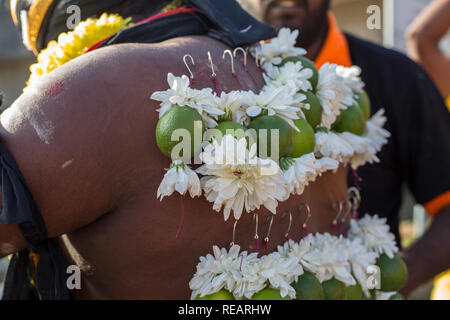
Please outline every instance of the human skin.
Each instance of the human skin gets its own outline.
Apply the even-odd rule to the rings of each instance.
[[[14,157],[42,214],[50,237],[57,237],[70,263],[80,265],[82,272],[82,289],[72,291],[74,299],[187,299],[191,296],[188,284],[194,273],[199,257],[211,252],[213,244],[227,248],[232,239],[233,219],[224,222],[222,213],[214,212],[211,205],[204,197],[192,199],[187,195],[183,197],[184,221],[179,237],[176,238],[181,212],[180,195],[176,193],[160,202],[156,197],[157,188],[171,160],[164,157],[156,146],[155,129],[158,119],[159,102],[150,99],[152,92],[168,89],[167,72],[180,76],[188,73],[181,58],[188,53],[195,59],[194,75],[202,75],[195,84],[196,88],[212,87],[211,73],[206,53],[211,51],[220,88],[225,91],[241,89],[232,75],[229,59],[222,60],[222,52],[229,47],[208,37],[194,36],[172,39],[159,44],[128,44],[111,46],[88,53],[62,66],[43,78],[36,90],[26,91],[1,117],[1,139]],[[335,173],[326,173],[307,188],[302,196],[296,196],[279,205],[270,234],[269,251],[283,243],[289,220],[289,214],[283,215],[283,211],[292,210],[293,223],[290,234],[295,241],[300,239],[306,214],[297,210],[302,203],[308,203],[313,211],[308,226],[308,232],[338,232],[330,226],[337,212],[331,208],[333,203],[347,200],[346,168],[341,168]],[[16,226],[0,225],[0,257],[15,252],[27,246]],[[246,251],[254,241],[255,225],[252,214],[244,213],[237,225],[235,242]],[[255,88],[252,79],[237,62],[236,69],[241,82],[245,88],[257,91],[263,86],[262,77],[253,60],[249,59],[248,68],[259,85]],[[261,242],[268,230],[268,210],[260,210],[259,215],[259,235]]]
[[[439,47],[439,43],[448,31],[450,27],[450,0],[436,0],[429,4],[415,19],[407,29],[406,35],[408,55],[415,61],[423,66],[430,75],[438,87],[443,97],[446,98],[450,96],[450,59],[446,57]]]
[[[431,226],[425,235],[414,245],[401,253],[408,267],[409,273],[408,282],[401,292],[407,296],[416,288],[436,275],[450,267],[450,238],[448,235],[450,228],[450,207],[447,206],[437,213]],[[266,15],[266,22],[278,27],[288,26],[293,29],[300,29],[300,37],[307,32],[314,33],[305,36],[316,40],[304,48],[307,49],[309,58],[314,60],[317,56],[324,42],[328,28],[325,17],[319,17],[319,12],[322,12],[321,8],[330,1],[325,0],[309,1],[309,2],[309,7],[307,1],[295,1],[298,7],[289,5],[279,6],[272,7]],[[435,35],[429,39],[436,39],[439,34],[443,35],[442,28],[442,19],[448,24],[450,18],[444,19],[443,16],[448,17],[448,9],[450,1],[435,1],[433,10],[428,11],[437,13],[438,2],[440,3],[442,11],[439,15],[441,22],[427,21],[426,25],[432,25],[426,28],[426,34]],[[304,29],[304,25],[315,25],[315,28]],[[436,66],[442,70],[446,68],[446,64],[440,65]],[[448,78],[449,72],[443,72],[442,74]],[[430,17],[430,12],[425,16]],[[298,17],[294,20],[292,16]],[[302,21],[302,19],[307,19],[307,21]]]

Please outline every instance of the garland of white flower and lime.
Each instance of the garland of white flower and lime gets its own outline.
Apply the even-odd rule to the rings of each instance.
[[[205,195],[206,199],[213,203],[213,209],[219,212],[223,209],[225,221],[233,211],[234,219],[239,219],[244,209],[249,213],[264,206],[275,215],[278,202],[287,200],[291,194],[302,194],[306,186],[326,171],[335,170],[342,164],[350,164],[354,169],[364,164],[379,161],[376,154],[388,140],[389,132],[382,128],[386,120],[382,109],[370,118],[370,102],[363,89],[364,85],[360,78],[360,69],[356,67],[347,68],[331,64],[324,64],[318,71],[312,62],[303,56],[307,51],[295,47],[298,32],[283,28],[275,39],[250,49],[252,53],[256,57],[264,71],[265,86],[258,94],[251,91],[234,91],[218,94],[210,88],[198,90],[190,87],[190,79],[185,75],[178,77],[168,73],[169,90],[152,93],[151,98],[161,102],[156,133],[156,142],[163,154],[169,157],[179,141],[171,136],[176,129],[183,129],[194,138],[196,132],[203,133],[202,128],[214,129],[224,136],[205,137],[203,141],[184,153],[189,155],[183,159],[175,156],[157,191],[157,197],[161,199],[172,194],[176,191],[182,195],[189,191],[190,197]],[[250,130],[268,129],[267,140],[271,142],[270,129],[279,129],[279,162],[262,156],[256,143],[249,143],[250,139],[236,133]],[[189,166],[186,160],[198,155],[203,165],[194,171]],[[226,132],[230,129],[234,130],[231,135]],[[259,140],[257,135],[253,141]]]
[[[177,142],[171,140],[174,129],[184,129],[194,137],[195,120],[208,129],[217,128],[220,134],[205,138],[201,147],[191,147],[188,158],[200,154],[203,165],[194,171],[180,158],[173,161],[158,189],[157,195],[161,200],[177,191],[180,195],[201,196],[203,191],[207,200],[213,203],[213,209],[219,212],[223,209],[225,221],[233,211],[234,219],[239,219],[244,209],[249,213],[263,206],[275,214],[278,202],[287,200],[291,194],[302,194],[306,186],[324,172],[337,169],[340,164],[349,164],[355,169],[363,164],[379,161],[376,155],[391,134],[382,128],[386,120],[381,110],[370,118],[370,103],[359,75],[361,71],[356,67],[347,68],[327,63],[318,71],[312,62],[304,57],[305,50],[295,47],[298,32],[282,28],[277,37],[267,43],[251,48],[251,52],[261,65],[266,84],[259,94],[249,91],[235,91],[219,94],[208,88],[197,90],[190,87],[192,79],[185,76],[168,75],[169,90],[153,93],[151,98],[161,102],[156,137],[158,147],[168,158]],[[381,291],[377,290],[377,298],[399,297],[394,293],[406,282],[406,268],[404,262],[395,254],[398,250],[393,237],[383,219],[367,216],[359,221],[352,220],[348,238],[321,234],[309,235],[298,243],[289,240],[275,252],[261,257],[256,253],[241,252],[239,246],[233,244],[229,250],[214,246],[214,255],[201,256],[196,273],[190,283],[193,299],[307,299],[374,298],[375,290],[368,289],[369,267],[376,263],[385,270],[381,272]],[[279,152],[282,157],[278,163],[270,159],[260,157],[260,151],[255,142],[249,146],[249,138],[241,134],[249,129],[280,129]],[[226,133],[228,129],[242,130],[239,136],[235,131]]]
[[[229,250],[213,246],[213,253],[201,258],[195,274],[189,284],[192,291],[191,299],[204,300],[292,300],[372,300],[402,299],[401,295],[396,293],[407,281],[407,270],[403,260],[399,257],[394,235],[390,232],[386,220],[378,217],[367,215],[359,220],[351,220],[347,237],[338,237],[327,234],[310,234],[298,242],[288,240],[274,252],[263,256],[245,251],[241,251],[239,245],[233,245]]]

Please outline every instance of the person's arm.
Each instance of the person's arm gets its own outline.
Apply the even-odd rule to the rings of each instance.
[[[406,296],[420,285],[431,279],[438,274],[448,269],[450,265],[450,206],[448,206],[436,214],[430,227],[421,239],[409,248],[401,253],[401,255],[407,264],[409,276],[407,285],[400,292]]]
[[[406,35],[408,53],[412,59],[422,65],[434,80],[444,98],[450,96],[450,60],[442,52],[439,47],[439,43],[450,28],[450,0],[435,0],[421,12],[408,28]]]

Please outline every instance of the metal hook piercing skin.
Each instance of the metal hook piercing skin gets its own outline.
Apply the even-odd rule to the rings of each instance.
[[[254,85],[257,87],[258,85],[255,79],[248,69],[247,66],[247,51],[241,47],[238,47],[233,51],[233,55],[236,59],[236,56],[239,51],[243,53],[244,57],[243,67],[246,72],[250,77]]]
[[[212,59],[211,54],[208,50],[207,54],[208,56],[208,60],[210,64],[212,72],[212,76],[215,77],[216,75],[214,68],[213,62]]]
[[[343,201],[340,201],[339,204],[339,210],[336,216],[333,220],[332,222],[332,226],[335,227],[337,226],[337,221],[342,212],[343,208]],[[335,205],[333,204],[332,208],[335,209]]]
[[[232,71],[232,75],[236,80],[237,81],[240,88],[243,89],[243,87],[239,79],[235,70],[234,59],[233,52],[232,54],[231,50],[228,49],[224,51],[222,58],[225,59],[225,56],[228,54],[230,56],[231,62]]]
[[[212,79],[215,89],[217,95],[220,96],[220,90],[218,85],[217,76],[215,72],[214,66],[211,55],[210,51],[207,52],[209,62],[210,62],[211,69],[212,71],[212,76],[211,74]]]
[[[194,75],[187,63],[186,58],[188,58],[189,57],[193,65],[195,66],[195,62],[193,58],[190,54],[187,54],[183,56],[183,61],[190,75],[190,80],[192,81],[194,79]]]
[[[232,241],[230,244],[230,248],[235,245],[235,233],[237,224],[239,220],[235,220],[235,222],[233,226]]]
[[[288,214],[289,212],[289,222],[288,229],[285,235],[285,240],[288,241],[290,240],[290,231],[292,224],[292,214],[289,210]]]
[[[258,213],[255,213],[253,216],[253,220],[256,220],[255,234],[254,238],[255,242],[253,245],[250,245],[251,250],[252,249],[256,249],[259,253],[260,249],[259,244],[258,225],[258,221],[259,221],[258,217]]]
[[[301,215],[301,210],[304,206],[307,210],[307,216],[305,221],[302,226],[303,229],[306,229],[307,228],[307,224],[312,215],[311,212],[310,206],[307,204],[303,204],[299,207],[300,213]]]
[[[272,215],[268,218],[270,218],[270,222],[267,234],[263,241],[264,243],[265,248],[266,252],[268,251],[268,247],[269,239],[270,234],[273,222],[273,215]]]
[[[352,203],[353,219],[357,220],[357,213],[361,200],[361,196],[359,191],[356,187],[352,187],[348,189],[348,193],[350,196],[352,192],[355,196],[355,197],[352,198]]]

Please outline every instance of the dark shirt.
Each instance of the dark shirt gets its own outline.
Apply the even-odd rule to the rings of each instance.
[[[363,180],[360,184],[362,199],[360,214],[369,213],[385,217],[399,241],[399,210],[402,200],[402,184],[406,183],[418,203],[425,204],[450,189],[450,114],[437,88],[422,68],[402,54],[346,34],[353,64],[362,68],[362,79],[366,85],[365,89],[370,97],[373,115],[381,108],[385,109],[387,120],[385,127],[392,135],[379,154],[380,163],[364,166],[358,169],[358,173]],[[349,182],[354,184],[354,178],[349,176]]]

